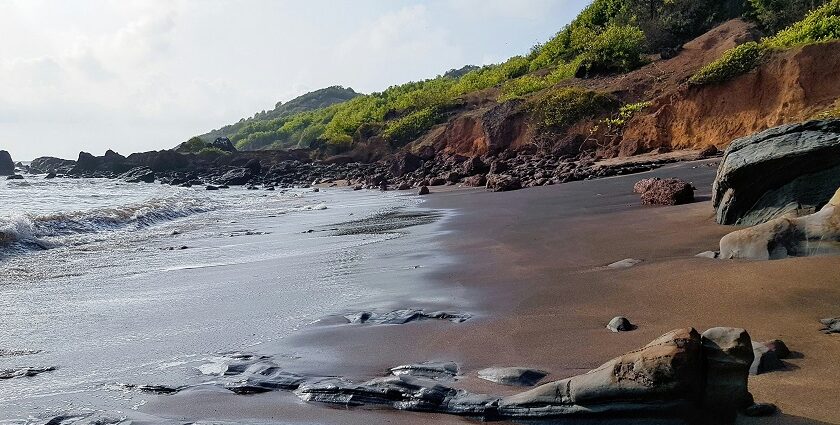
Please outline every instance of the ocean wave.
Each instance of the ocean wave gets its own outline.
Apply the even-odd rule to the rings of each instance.
[[[43,215],[21,214],[10,217],[0,217],[0,254],[11,251],[52,249],[59,246],[84,244],[90,241],[91,237],[109,232],[139,229],[195,214],[209,211],[214,208],[205,201],[181,197],[154,198],[138,204],[96,209],[85,211],[63,212]]]

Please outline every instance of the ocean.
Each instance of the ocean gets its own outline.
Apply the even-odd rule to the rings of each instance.
[[[418,197],[398,193],[329,189],[249,190],[238,188],[216,191],[99,179],[45,179],[41,176],[26,176],[25,180],[0,180],[0,372],[29,368],[56,368],[35,376],[0,379],[0,423],[37,423],[67,412],[111,411],[122,412],[140,409],[149,396],[128,389],[135,384],[180,386],[203,381],[197,367],[222,352],[260,350],[326,315],[340,313],[375,298],[378,291],[394,290],[373,285],[365,276],[384,271],[383,267],[411,267],[400,263],[376,264],[378,253],[369,248],[407,235],[401,231],[336,231],[336,224],[419,207]]]

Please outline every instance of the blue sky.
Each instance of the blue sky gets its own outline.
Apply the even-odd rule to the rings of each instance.
[[[361,92],[378,91],[397,83],[433,77],[447,70],[467,64],[491,64],[528,51],[533,44],[547,40],[573,18],[588,2],[581,0],[377,0],[334,1],[106,0],[88,1],[0,0],[0,22],[5,34],[0,40],[0,149],[10,150],[14,158],[24,160],[45,155],[75,158],[80,150],[100,154],[110,147],[122,153],[169,148],[191,136],[234,121],[311,90],[332,85],[350,86]]]

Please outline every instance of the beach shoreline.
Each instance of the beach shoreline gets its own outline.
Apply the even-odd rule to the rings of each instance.
[[[734,228],[715,224],[709,196],[716,163],[712,160],[676,164],[646,173],[497,194],[476,190],[456,190],[433,194],[422,207],[453,212],[434,236],[454,262],[427,276],[434,284],[422,290],[444,294],[458,292],[468,303],[443,295],[452,302],[428,306],[405,298],[382,308],[437,307],[475,314],[471,320],[457,324],[440,321],[378,326],[312,326],[284,341],[297,353],[312,356],[294,371],[362,380],[384,375],[389,367],[423,361],[455,361],[462,369],[455,387],[477,393],[507,395],[521,390],[477,379],[476,371],[489,366],[525,366],[551,372],[544,382],[583,373],[616,356],[639,347],[669,330],[692,326],[701,331],[714,326],[746,327],[755,342],[781,338],[799,355],[787,362],[787,370],[751,377],[749,386],[757,401],[777,403],[782,413],[761,423],[840,423],[840,409],[834,408],[830,390],[840,375],[831,357],[840,340],[820,333],[817,319],[835,314],[840,295],[831,278],[837,260],[828,257],[798,258],[771,262],[725,261],[694,257],[699,252],[716,249],[718,239]],[[249,400],[233,394],[204,393],[162,397],[150,403],[146,410],[166,417],[230,419],[240,414],[259,419],[298,418],[301,423],[366,423],[386,417],[393,423],[416,423],[419,414],[365,409],[336,410],[307,404],[287,395],[263,395]],[[642,207],[631,186],[645,177],[680,177],[696,185],[698,202],[674,207]],[[605,329],[606,321],[619,314],[640,325],[634,332],[615,334]],[[462,423],[470,419],[453,416],[423,414],[421,421],[432,423]],[[610,269],[603,266],[627,258],[641,259],[641,264],[624,269]],[[229,406],[226,415],[213,416],[219,405]],[[261,398],[286,400],[263,406]],[[753,418],[740,418],[738,423],[752,423]],[[257,405],[262,414],[250,416]],[[791,286],[773,282],[797,282]],[[801,388],[824,389],[805,392]]]

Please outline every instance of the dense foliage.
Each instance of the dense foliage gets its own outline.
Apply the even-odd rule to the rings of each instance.
[[[703,68],[690,79],[691,83],[696,85],[715,83],[726,81],[755,69],[769,52],[800,45],[840,39],[840,0],[833,0],[813,11],[800,21],[779,32],[774,36],[765,38],[758,42],[749,42],[738,46],[724,53],[722,57]]]
[[[529,103],[529,107],[533,113],[534,123],[543,131],[561,131],[584,118],[593,118],[605,111],[618,106],[618,100],[613,96],[608,94],[575,87],[568,87],[549,90],[533,99]]]
[[[829,0],[749,0],[749,4],[751,8],[750,15],[766,30],[772,34],[800,20],[810,11],[819,7]]]

